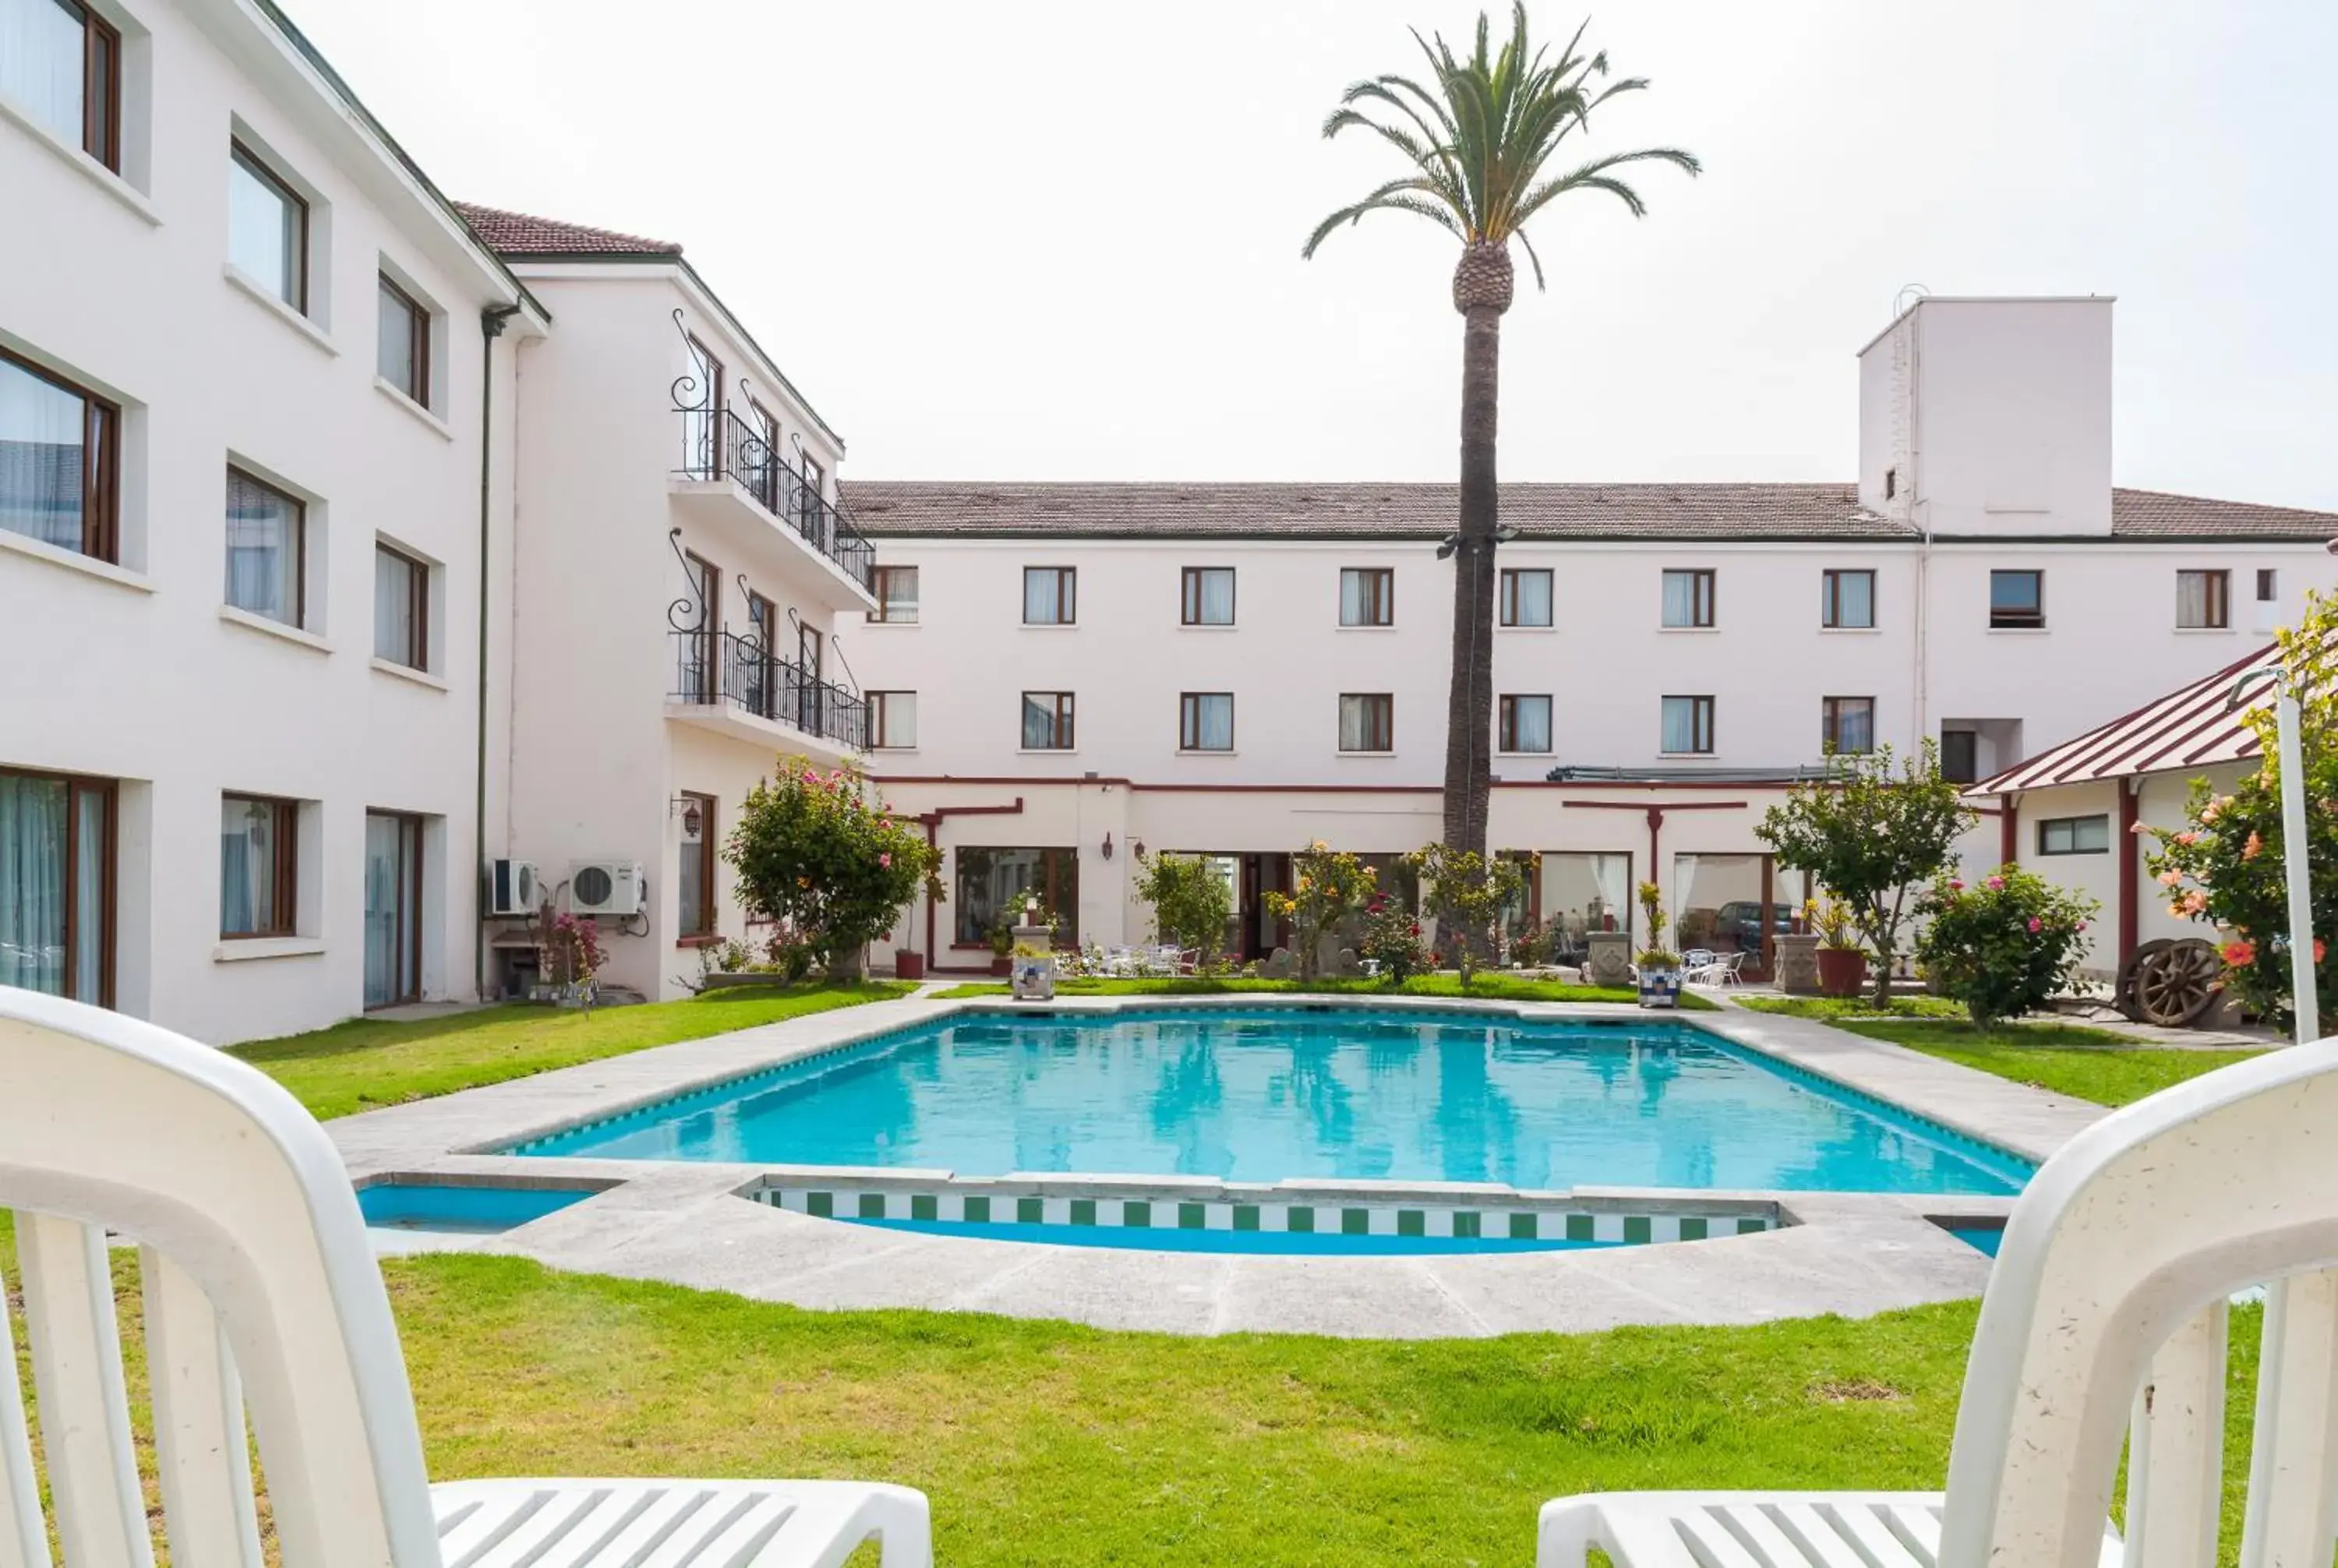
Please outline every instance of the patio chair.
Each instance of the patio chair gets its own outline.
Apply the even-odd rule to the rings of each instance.
[[[683,1561],[757,1568],[834,1568],[873,1536],[886,1568],[930,1568],[928,1509],[918,1492],[883,1485],[806,1481],[501,1480],[429,1485],[395,1326],[349,1177],[329,1138],[284,1089],[235,1058],[123,1014],[0,986],[0,1206],[14,1209],[33,1396],[45,1462],[47,1508],[32,1452],[10,1313],[0,1299],[0,1564],[47,1566],[52,1527],[67,1564],[151,1568],[159,1534],[172,1563],[254,1568],[261,1562],[246,1421],[256,1440],[285,1568],[439,1568],[443,1564],[594,1568]],[[150,1519],[141,1479],[112,1285],[109,1231],[137,1248],[160,1508]]]
[[[2330,1563],[2338,1524],[2338,1199],[2330,1151],[2338,1144],[2338,1037],[2216,1070],[2115,1112],[2084,1131],[2041,1167],[2013,1210],[1979,1314],[1943,1493],[1642,1493],[1554,1500],[1540,1514],[1539,1568],[1579,1568],[1596,1545],[1622,1568],[2207,1568],[2216,1562],[2223,1468],[2228,1297],[2239,1289],[2269,1279],[2240,1561],[2254,1568]],[[2123,1437],[2129,1454],[2124,1546],[2107,1521]]]
[[[1741,971],[1748,956],[1747,952],[1741,950],[1719,956],[1712,969],[1712,978],[1705,983],[1725,986],[1743,985]]]

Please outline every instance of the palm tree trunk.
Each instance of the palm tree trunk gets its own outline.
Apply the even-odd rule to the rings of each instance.
[[[1500,310],[1488,304],[1465,310],[1459,529],[1443,801],[1443,840],[1449,847],[1484,855],[1488,845],[1493,707],[1492,635],[1496,593],[1495,535],[1498,521],[1496,452]]]

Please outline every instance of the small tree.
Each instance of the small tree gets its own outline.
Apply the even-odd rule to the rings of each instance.
[[[1976,1028],[2033,1011],[2068,985],[2084,951],[2083,933],[2098,907],[2095,901],[2063,890],[2032,874],[2008,864],[1974,888],[1954,879],[1933,886],[1919,901],[1916,912],[1928,919],[1915,949],[1936,992],[1964,1004]]]
[[[813,961],[830,975],[888,930],[921,889],[935,901],[944,897],[938,876],[939,856],[918,829],[889,815],[860,773],[849,766],[823,773],[799,757],[782,757],[777,779],[761,781],[743,801],[737,824],[724,845],[723,858],[735,870],[737,899],[751,914],[796,933]]]
[[[1358,949],[1360,956],[1377,965],[1379,975],[1391,985],[1400,986],[1412,976],[1426,972],[1432,965],[1419,920],[1397,897],[1387,892],[1375,892],[1366,905],[1362,934]]]
[[[1471,985],[1478,952],[1498,953],[1500,949],[1498,926],[1505,907],[1523,897],[1526,885],[1525,868],[1518,860],[1498,857],[1490,860],[1474,851],[1434,842],[1407,858],[1421,878],[1424,907],[1439,919],[1440,936],[1454,955],[1463,989]]]
[[[1793,786],[1783,804],[1771,807],[1755,830],[1786,867],[1808,871],[1823,888],[1851,906],[1853,926],[1877,958],[1873,996],[1879,1007],[1887,1004],[1891,970],[1912,888],[1939,877],[1950,866],[1958,839],[1978,821],[1978,815],[1964,804],[1958,786],[1940,775],[1936,744],[1927,739],[1918,754],[1897,764],[1888,745],[1871,753],[1831,756],[1825,779]]]
[[[1319,972],[1318,953],[1323,935],[1335,930],[1363,906],[1376,887],[1376,873],[1351,853],[1332,850],[1321,839],[1293,856],[1293,886],[1291,892],[1267,891],[1261,900],[1270,915],[1292,923],[1302,980],[1313,980]]]
[[[1183,948],[1199,949],[1203,964],[1214,961],[1223,944],[1226,923],[1232,914],[1232,891],[1215,862],[1204,857],[1164,854],[1138,859],[1137,896],[1153,907],[1157,937]]]

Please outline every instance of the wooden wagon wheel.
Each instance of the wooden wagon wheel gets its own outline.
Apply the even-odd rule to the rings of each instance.
[[[2222,963],[2214,946],[2202,939],[2188,938],[2174,942],[2137,964],[2134,987],[2138,1012],[2144,1021],[2166,1026],[2188,1025],[2212,1005],[2221,992]]]
[[[2129,1021],[2142,1021],[2143,1014],[2137,998],[2136,977],[2144,963],[2173,946],[2173,939],[2156,938],[2140,944],[2127,955],[2119,966],[2115,983],[2114,1005]]]

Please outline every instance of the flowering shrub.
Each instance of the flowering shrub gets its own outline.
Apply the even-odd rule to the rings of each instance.
[[[574,989],[572,994],[592,1000],[594,979],[605,959],[596,920],[589,915],[580,917],[563,912],[555,915],[538,944],[539,973],[546,983]]]
[[[1490,861],[1477,853],[1434,842],[1407,858],[1422,880],[1424,907],[1439,918],[1440,944],[1457,964],[1462,986],[1467,989],[1482,956],[1500,952],[1499,919],[1504,907],[1523,899],[1527,872],[1519,860],[1498,857]]]
[[[935,901],[944,897],[938,876],[939,857],[918,828],[889,815],[859,772],[848,767],[822,773],[797,757],[784,757],[777,779],[761,781],[747,798],[722,854],[736,874],[738,899],[752,916],[776,922],[801,955],[781,962],[793,978],[796,962],[833,974],[889,929],[921,888]]]
[[[1376,873],[1351,853],[1332,850],[1320,838],[1292,856],[1293,881],[1292,892],[1266,891],[1261,899],[1269,915],[1292,923],[1302,980],[1316,977],[1321,937],[1337,929],[1361,908],[1376,889]]]
[[[1418,920],[1398,899],[1386,893],[1374,893],[1365,906],[1363,935],[1358,947],[1359,957],[1376,963],[1380,975],[1395,985],[1430,968],[1431,957]]]
[[[2082,935],[2098,906],[2094,901],[2068,892],[2033,874],[2008,865],[1973,888],[1956,879],[1935,884],[1918,900],[1917,914],[1928,921],[1918,938],[1917,954],[1937,992],[1963,1004],[1977,1026],[2033,1011],[2068,985],[2081,956]]]
[[[1139,858],[1135,893],[1154,909],[1155,932],[1160,940],[1199,952],[1203,963],[1213,960],[1224,941],[1226,926],[1232,912],[1232,890],[1215,861],[1206,857],[1165,855]]]

